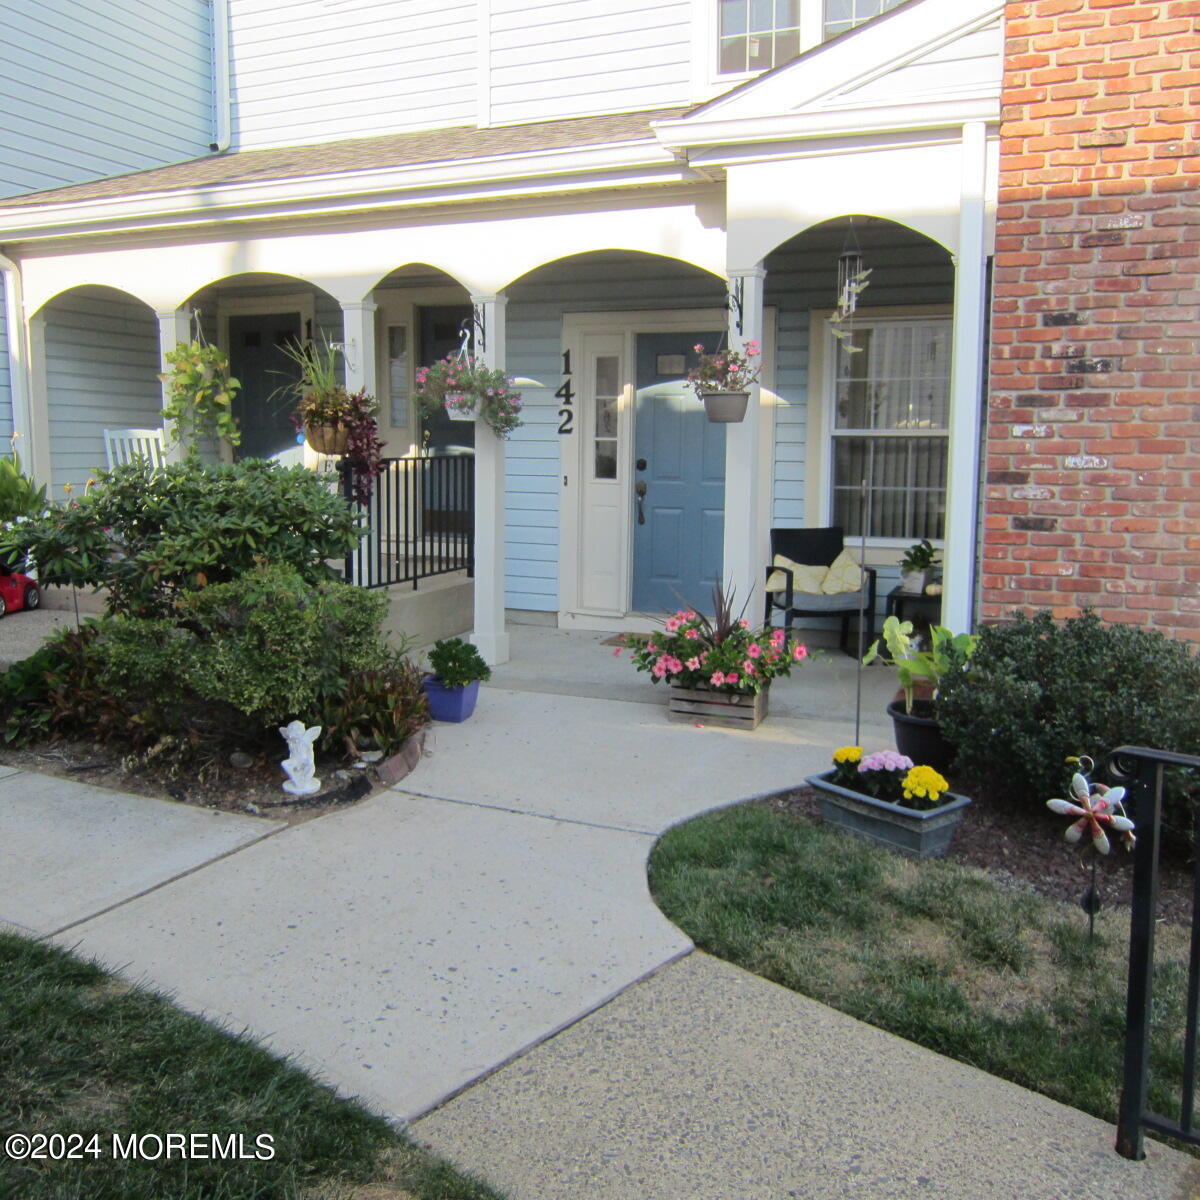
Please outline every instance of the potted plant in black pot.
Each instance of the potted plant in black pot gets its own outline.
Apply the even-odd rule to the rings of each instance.
[[[882,642],[887,646],[888,659],[881,658],[877,641],[861,661],[867,665],[880,658],[896,670],[901,691],[886,709],[892,719],[897,747],[902,754],[940,771],[949,770],[954,751],[943,736],[937,717],[937,698],[942,679],[951,671],[964,669],[978,641],[976,634],[954,634],[943,626],[930,626],[928,649],[920,649],[914,639],[912,623],[890,615],[883,624]]]
[[[431,716],[436,720],[460,723],[469,718],[475,709],[480,682],[490,678],[490,669],[475,646],[458,637],[436,641],[428,654],[431,672],[422,682],[429,704]]]

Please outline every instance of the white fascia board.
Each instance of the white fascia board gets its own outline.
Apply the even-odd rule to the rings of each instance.
[[[940,99],[918,104],[859,108],[819,113],[787,114],[738,120],[714,120],[703,123],[672,123],[670,127],[657,127],[665,144],[676,151],[696,151],[703,147],[713,148],[711,153],[692,154],[689,159],[692,166],[740,157],[740,147],[787,141],[809,141],[833,137],[870,136],[890,133],[958,128],[970,121],[998,122],[1000,118],[1000,98],[998,92],[968,98]]]
[[[0,242],[8,243],[93,234],[99,232],[203,226],[233,220],[262,220],[285,216],[341,214],[408,206],[508,198],[554,192],[696,181],[697,176],[655,140],[551,150],[522,156],[503,155],[457,161],[305,176],[281,180],[264,180],[62,203],[0,209]]]
[[[858,88],[1001,18],[1006,7],[995,0],[925,0],[921,3],[895,10],[868,22],[832,42],[809,52],[790,64],[703,106],[695,117],[659,123],[655,128],[661,130],[722,118],[747,117],[765,113],[792,112],[814,105],[833,95]]]

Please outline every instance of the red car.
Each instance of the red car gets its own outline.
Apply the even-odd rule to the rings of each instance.
[[[28,575],[15,571],[0,563],[0,618],[9,612],[38,609],[40,603],[40,590],[37,582]]]

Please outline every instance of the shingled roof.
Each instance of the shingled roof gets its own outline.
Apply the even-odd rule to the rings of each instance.
[[[678,117],[687,110],[677,108],[486,128],[461,126],[315,144],[216,154],[175,164],[85,183],[11,197],[0,202],[0,209],[81,202],[230,185],[422,165],[652,139],[651,122]]]

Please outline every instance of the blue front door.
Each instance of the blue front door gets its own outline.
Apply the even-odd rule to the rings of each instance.
[[[634,498],[634,541],[633,608],[641,612],[660,613],[686,606],[711,614],[711,590],[722,574],[725,467],[725,425],[707,422],[701,403],[683,382],[687,368],[695,364],[697,342],[712,343],[714,334],[646,334],[637,336],[634,490],[645,484],[644,496]]]

